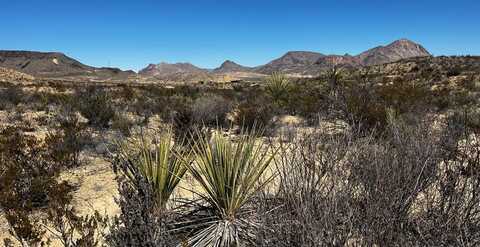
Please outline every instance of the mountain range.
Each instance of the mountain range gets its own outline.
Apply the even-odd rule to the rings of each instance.
[[[355,56],[347,55],[325,55],[320,53],[308,51],[290,51],[281,57],[261,66],[253,67],[246,67],[229,60],[225,61],[221,66],[212,70],[204,69],[200,68],[188,63],[166,64],[168,63],[152,64],[139,72],[140,75],[162,77],[167,77],[177,73],[188,73],[192,74],[201,73],[219,74],[237,72],[246,72],[262,74],[270,74],[274,72],[280,72],[288,74],[309,75],[314,75],[335,65],[340,66],[352,67],[369,66],[393,62],[406,58],[430,56],[432,55],[421,45],[406,39],[401,39],[384,46],[380,46],[370,49]]]
[[[279,58],[273,60],[267,64],[255,67],[247,67],[228,60],[215,69],[206,69],[197,67],[189,63],[176,63],[172,64],[163,62],[156,64],[151,64],[138,72],[138,76],[162,79],[175,80],[201,80],[211,78],[211,76],[231,73],[270,74],[274,72],[280,72],[288,74],[307,75],[315,75],[324,70],[336,66],[355,67],[376,65],[393,62],[406,58],[432,56],[422,45],[406,39],[401,39],[386,45],[373,48],[354,56],[348,55],[329,55],[308,51],[290,51]],[[13,51],[0,51],[0,67],[12,69],[39,77],[82,76],[90,76],[103,78],[110,77],[126,78],[137,74],[132,71],[124,71],[114,68],[97,68],[83,64],[74,59],[69,57],[62,53],[51,52]]]

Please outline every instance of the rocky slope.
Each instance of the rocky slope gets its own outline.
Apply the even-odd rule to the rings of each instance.
[[[23,73],[10,69],[0,67],[0,81],[15,82],[21,82],[30,81],[34,80],[34,77],[30,75]]]
[[[402,39],[394,42],[386,46],[381,46],[371,49],[360,54],[356,56],[363,65],[374,65],[388,63],[396,61],[407,58],[415,57],[419,57],[432,56],[425,48],[418,44],[406,39]]]
[[[319,53],[309,52],[289,52],[280,58],[273,61],[256,69],[257,72],[268,74],[275,72],[294,73],[308,75],[313,75],[317,74],[321,71],[330,68],[335,65],[340,65],[352,68],[375,65],[393,62],[407,58],[431,56],[429,52],[420,45],[412,41],[405,39],[401,39],[385,46],[379,46],[361,53],[355,56],[347,55],[324,55]]]
[[[357,68],[394,62],[403,59],[418,57],[427,57],[431,56],[429,52],[420,45],[412,41],[406,39],[402,39],[393,42],[385,46],[379,46],[361,53],[355,56],[347,55],[325,55],[320,53],[307,51],[291,51],[280,57],[264,65],[253,68],[242,66],[230,60],[225,61],[220,67],[212,70],[202,69],[187,63],[180,63],[174,64],[162,63],[155,65],[151,65],[139,72],[142,75],[165,79],[188,77],[191,78],[199,77],[203,78],[217,74],[232,74],[241,72],[267,75],[276,72],[280,72],[292,75],[303,76],[314,76],[333,66],[341,66],[349,68]]]
[[[69,57],[62,53],[54,52],[13,51],[0,51],[0,67],[12,69],[39,77],[54,77],[77,76],[112,77],[126,77],[136,74],[132,71],[124,71],[114,68],[96,68],[91,66],[85,65],[74,59]]]
[[[281,57],[270,62],[255,69],[256,72],[267,74],[270,74],[274,72],[297,73],[306,69],[310,67],[316,63],[319,59],[326,56],[320,53],[305,51],[290,51]]]
[[[227,60],[221,64],[221,66],[213,70],[214,73],[224,73],[243,72],[248,72],[253,70],[253,68],[243,66],[236,63],[232,61],[228,60]]]
[[[199,68],[189,63],[176,63],[172,64],[163,62],[158,64],[150,64],[145,68],[139,71],[139,75],[147,77],[151,77],[162,80],[171,81],[179,81],[184,80],[188,81],[203,80],[208,80],[210,77],[209,73],[210,71],[206,69]]]

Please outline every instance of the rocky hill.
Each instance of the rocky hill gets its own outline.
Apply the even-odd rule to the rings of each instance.
[[[236,63],[232,61],[228,60],[227,60],[221,64],[221,66],[213,70],[214,73],[224,73],[243,72],[248,72],[253,70],[253,68],[243,66]]]
[[[428,81],[438,82],[445,78],[464,76],[473,76],[472,82],[480,82],[480,56],[440,56],[436,57],[418,57],[403,59],[394,62],[364,67],[363,70],[368,70],[370,74],[379,75],[387,75],[391,77],[402,76],[402,77],[406,76],[412,78],[421,78]]]
[[[265,65],[260,66],[255,69],[256,72],[266,74],[270,74],[274,72],[295,73],[299,72],[304,71],[315,64],[319,59],[326,56],[320,53],[305,51],[290,51],[281,57],[270,62]]]
[[[406,39],[402,39],[394,42],[386,46],[380,46],[369,50],[362,53],[357,56],[362,65],[374,65],[388,63],[396,61],[402,59],[414,57],[419,57],[432,56],[425,48],[418,44]]]
[[[163,62],[158,64],[150,64],[145,68],[139,71],[139,75],[146,77],[151,77],[162,80],[171,81],[179,81],[186,80],[184,81],[207,80],[210,78],[210,71],[206,69],[199,68],[189,63],[176,63],[172,64]]]
[[[39,77],[55,77],[76,76],[109,77],[126,77],[136,74],[132,71],[124,71],[114,68],[96,68],[91,66],[85,65],[74,59],[69,57],[62,53],[54,52],[15,51],[0,51],[0,67],[12,69]]]

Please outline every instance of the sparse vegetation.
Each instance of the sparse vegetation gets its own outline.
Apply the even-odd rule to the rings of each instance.
[[[402,63],[362,70],[335,69],[316,78],[293,78],[278,73],[260,83],[238,82],[234,86],[205,83],[198,85],[110,84],[84,85],[61,82],[43,82],[21,85],[4,82],[0,87],[0,140],[0,215],[9,231],[4,246],[46,246],[50,245],[69,246],[333,246],[476,246],[480,241],[480,169],[478,77],[474,65],[456,66],[471,59],[460,57],[450,60],[436,57],[434,63],[424,58]],[[92,204],[91,211],[81,207],[80,192],[104,199],[105,195],[114,196],[119,210],[108,217],[101,215],[103,204]],[[100,183],[108,179],[115,185],[103,194]],[[94,178],[104,171],[113,175],[89,183],[86,178]],[[99,162],[102,166],[89,170]]]

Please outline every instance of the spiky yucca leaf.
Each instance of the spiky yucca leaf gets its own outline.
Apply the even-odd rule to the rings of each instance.
[[[275,102],[277,102],[284,99],[288,94],[291,91],[292,87],[289,79],[285,74],[279,73],[273,73],[271,76],[267,77],[265,81],[266,85],[266,91],[270,96],[273,100]]]
[[[267,178],[262,184],[262,179],[274,156],[266,145],[256,141],[255,134],[242,135],[236,143],[217,133],[210,141],[205,138],[200,139],[194,144],[193,151],[196,161],[187,165],[189,171],[200,186],[203,191],[198,194],[207,203],[209,212],[206,213],[207,223],[203,222],[195,229],[195,233],[188,241],[190,246],[238,246],[239,239],[248,238],[255,222],[249,222],[248,217],[244,217],[247,210],[245,206],[252,198],[257,190],[266,184]]]
[[[151,185],[155,193],[157,202],[160,207],[164,208],[169,199],[185,174],[187,170],[185,163],[191,162],[189,153],[181,150],[173,145],[171,131],[159,137],[155,144],[147,142],[143,136],[129,145],[120,145],[120,156],[127,164],[132,169],[138,169]],[[132,180],[134,180],[132,173],[127,170],[124,174]]]

